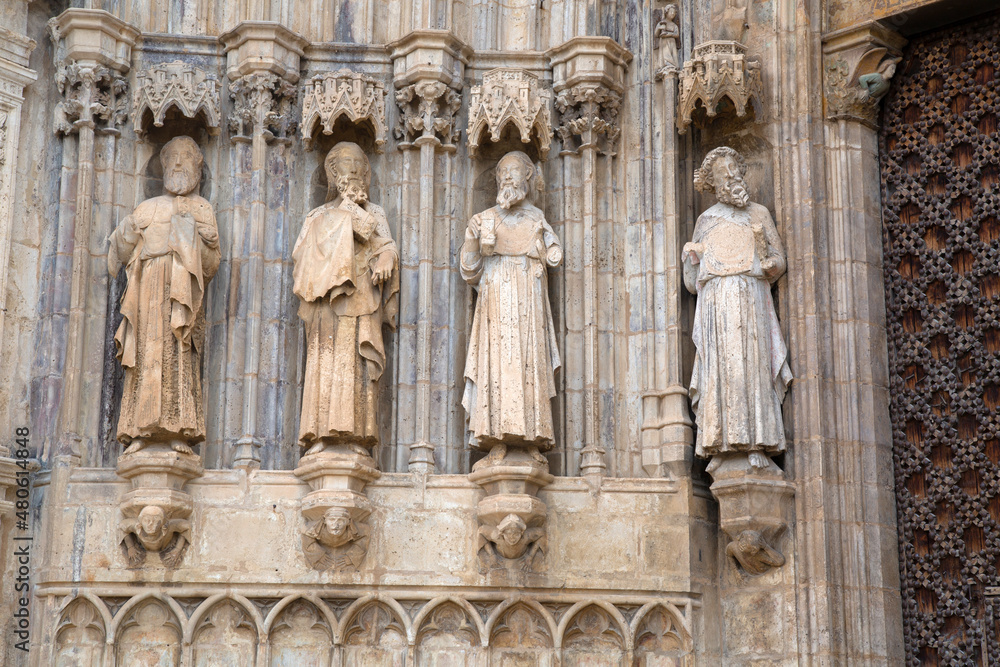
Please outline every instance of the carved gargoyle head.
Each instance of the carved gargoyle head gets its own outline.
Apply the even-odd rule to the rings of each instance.
[[[338,196],[347,198],[357,204],[362,205],[367,202],[371,176],[371,168],[367,156],[358,144],[351,142],[338,142],[329,152],[324,163],[329,185],[328,194],[328,200],[332,201]]]
[[[749,203],[749,196],[746,185],[745,178],[747,167],[745,160],[735,149],[723,146],[712,150],[706,155],[700,168],[695,171],[694,184],[697,190],[715,195],[721,202],[739,208],[745,208]]]
[[[163,170],[163,179],[164,187],[168,192],[180,196],[187,195],[199,188],[204,157],[197,143],[190,136],[178,136],[171,140],[161,149],[160,158]]]

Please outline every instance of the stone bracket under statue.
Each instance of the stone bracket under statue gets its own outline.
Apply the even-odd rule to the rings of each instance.
[[[369,530],[367,520],[371,512],[371,506],[365,494],[365,486],[381,476],[374,459],[357,446],[340,444],[327,446],[323,450],[302,456],[294,474],[309,484],[312,490],[301,500],[301,512],[306,525],[302,533],[303,553],[312,567],[317,570],[356,571],[367,553]]]
[[[469,479],[483,488],[487,495],[478,503],[477,514],[480,525],[478,533],[478,551],[484,567],[519,567],[525,571],[538,568],[546,547],[545,531],[546,505],[537,496],[538,491],[552,482],[555,477],[548,472],[548,464],[535,448],[506,445],[496,445],[487,456],[475,465]]]
[[[200,457],[196,454],[172,449],[168,443],[149,444],[141,450],[123,454],[118,458],[117,474],[130,481],[132,488],[124,494],[119,503],[123,518],[120,525],[121,544],[124,555],[132,568],[152,564],[148,557],[150,553],[157,553],[162,564],[168,567],[177,567],[191,539],[189,519],[193,509],[192,497],[183,489],[187,482],[201,476],[204,471]]]
[[[726,549],[727,558],[741,574],[760,575],[785,564],[784,556],[777,547],[788,526],[788,517],[794,492],[794,484],[785,480],[782,470],[768,457],[761,457],[768,464],[762,468],[752,465],[748,456],[743,453],[727,456],[716,456],[707,467],[714,480],[710,488],[719,504],[719,526],[729,539]]]

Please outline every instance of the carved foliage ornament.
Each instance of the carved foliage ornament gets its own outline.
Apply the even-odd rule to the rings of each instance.
[[[219,84],[215,77],[179,60],[151,67],[137,73],[133,104],[133,115],[136,134],[141,137],[148,130],[143,125],[143,115],[146,110],[150,111],[154,126],[162,128],[167,109],[175,106],[186,118],[194,118],[199,111],[203,112],[209,133],[218,134],[220,122],[219,99]]]
[[[482,85],[473,87],[469,114],[467,137],[470,156],[475,157],[483,131],[488,130],[493,143],[499,141],[503,128],[509,123],[513,123],[523,143],[529,143],[533,129],[537,134],[542,160],[547,156],[551,142],[552,130],[550,109],[552,98],[551,90],[541,87],[538,77],[524,70],[509,68],[498,68],[484,74]]]
[[[852,67],[844,57],[836,57],[825,64],[825,93],[828,118],[854,120],[872,127],[876,127],[879,110],[879,103],[889,90],[889,84],[901,59],[897,54],[884,47],[878,47],[866,51]]]
[[[303,99],[301,133],[307,147],[311,149],[317,124],[321,124],[324,134],[331,135],[336,119],[343,115],[354,124],[369,120],[375,132],[375,149],[381,153],[386,142],[387,128],[385,117],[385,89],[382,81],[366,75],[343,69],[335,73],[318,74],[305,82],[303,89]]]
[[[621,93],[599,84],[583,83],[561,91],[556,98],[556,106],[561,116],[562,123],[556,129],[563,144],[562,154],[575,153],[581,148],[596,147],[605,155],[613,156],[615,144],[620,133],[618,118],[621,102]]]
[[[754,58],[747,57],[747,48],[736,41],[711,41],[695,47],[691,60],[686,61],[680,77],[680,91],[678,101],[677,124],[680,133],[685,133],[692,122],[692,115],[700,102],[710,119],[718,114],[718,105],[727,97],[735,107],[737,116],[741,118],[745,116],[747,104],[752,104],[758,117],[762,112],[763,87],[759,62]]]
[[[448,148],[453,148],[460,136],[460,132],[455,126],[457,113],[461,106],[461,96],[457,91],[438,81],[421,81],[402,88],[396,92],[396,101],[400,111],[400,118],[393,134],[399,141],[399,149],[408,148],[422,138],[439,143]]]
[[[284,79],[270,72],[255,72],[232,81],[229,86],[230,93],[234,101],[234,110],[229,119],[230,130],[238,137],[251,137],[255,131],[261,132],[266,139],[285,138],[294,131],[295,124],[291,112],[297,93],[296,87]]]
[[[65,99],[57,104],[54,113],[54,132],[64,134],[74,133],[81,123],[95,125],[100,121],[104,124],[103,129],[114,130],[123,125],[128,116],[126,91],[128,82],[115,71],[101,65],[83,64],[72,61],[58,66],[55,77],[58,90],[64,95]]]

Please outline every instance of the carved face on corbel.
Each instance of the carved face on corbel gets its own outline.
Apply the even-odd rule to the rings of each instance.
[[[503,519],[498,526],[501,538],[510,546],[515,546],[520,542],[526,530],[526,525],[522,519],[516,515],[510,514]]]
[[[197,144],[190,136],[179,136],[168,142],[160,152],[160,158],[163,169],[163,180],[165,189],[170,193],[180,196],[189,194],[199,187],[201,176],[201,171],[204,159],[203,155]]]
[[[351,528],[352,521],[348,510],[341,507],[332,507],[325,512],[322,521],[322,525],[318,537],[320,543],[329,548],[339,547],[351,541],[355,536]]]
[[[165,520],[165,515],[163,509],[154,505],[143,507],[138,516],[139,530],[137,534],[140,540],[146,548],[151,548],[150,545],[158,541],[163,535]]]
[[[371,175],[369,160],[360,146],[352,142],[339,142],[330,150],[325,161],[325,167],[329,184],[328,199],[333,200],[338,194],[358,204],[363,204],[367,202]]]

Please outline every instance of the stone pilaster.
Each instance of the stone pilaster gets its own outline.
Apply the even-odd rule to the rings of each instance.
[[[459,134],[458,113],[461,107],[464,72],[472,51],[449,31],[417,30],[388,46],[391,54],[399,118],[395,131],[398,147],[404,151],[401,238],[401,305],[396,435],[399,448],[409,447],[408,457],[397,450],[397,465],[406,464],[414,472],[459,472],[462,452],[454,436],[457,431],[449,406],[460,402],[461,379],[451,371],[452,363],[435,363],[434,359],[454,359],[465,352],[455,324],[464,316],[464,299],[451,296],[466,288],[452,267],[456,265],[446,244],[438,243],[440,238],[460,238],[462,221],[458,220],[451,202],[463,177],[455,162]],[[447,311],[432,304],[449,304]],[[416,282],[416,290],[406,288]]]
[[[571,195],[569,186],[563,201],[566,208],[561,217],[565,222],[565,303],[582,303],[582,309],[568,309],[565,315],[566,331],[563,372],[565,379],[564,439],[567,459],[563,467],[565,473],[601,477],[607,469],[606,449],[614,443],[601,421],[614,419],[601,405],[611,405],[601,397],[614,383],[614,365],[598,361],[602,349],[608,358],[613,347],[614,314],[607,297],[614,291],[615,269],[611,247],[601,244],[600,238],[610,239],[614,221],[599,214],[608,194],[599,192],[598,183],[610,170],[620,132],[619,117],[626,67],[633,56],[609,37],[576,37],[547,52],[553,71],[553,86],[560,123],[556,130],[562,142],[561,158],[564,184],[580,183]]]
[[[245,194],[233,210],[232,277],[243,311],[237,313],[235,326],[245,328],[244,336],[231,336],[228,354],[226,391],[233,393],[232,399],[226,401],[228,435],[233,436],[232,428],[239,428],[232,459],[234,467],[256,468],[260,465],[265,415],[259,415],[261,359],[262,349],[275,349],[277,340],[263,340],[265,279],[268,274],[280,275],[281,256],[267,257],[268,241],[281,231],[285,217],[272,213],[287,210],[287,202],[268,202],[268,192],[288,192],[288,188],[269,187],[268,180],[289,178],[288,153],[284,150],[294,131],[292,107],[297,96],[300,62],[307,40],[276,23],[245,22],[220,37],[227,54],[227,73],[234,109],[228,120],[233,139],[231,161],[234,190]],[[281,337],[285,324],[280,324],[267,335]],[[268,272],[268,266],[277,266],[279,270]]]
[[[130,69],[132,47],[139,33],[136,29],[103,10],[72,8],[49,21],[49,30],[55,46],[56,84],[65,99],[57,105],[54,114],[54,131],[63,137],[64,155],[76,157],[75,162],[64,163],[64,183],[76,183],[72,191],[64,185],[68,201],[63,201],[58,213],[60,236],[72,229],[70,298],[64,352],[63,384],[57,433],[52,435],[57,452],[82,454],[81,443],[98,430],[90,427],[96,412],[85,404],[88,396],[99,402],[103,368],[95,362],[103,356],[93,348],[103,338],[104,318],[88,317],[88,294],[91,290],[93,237],[105,220],[94,212],[107,212],[107,202],[97,201],[95,194],[95,156],[98,142],[102,153],[111,153],[128,113],[125,73]]]

